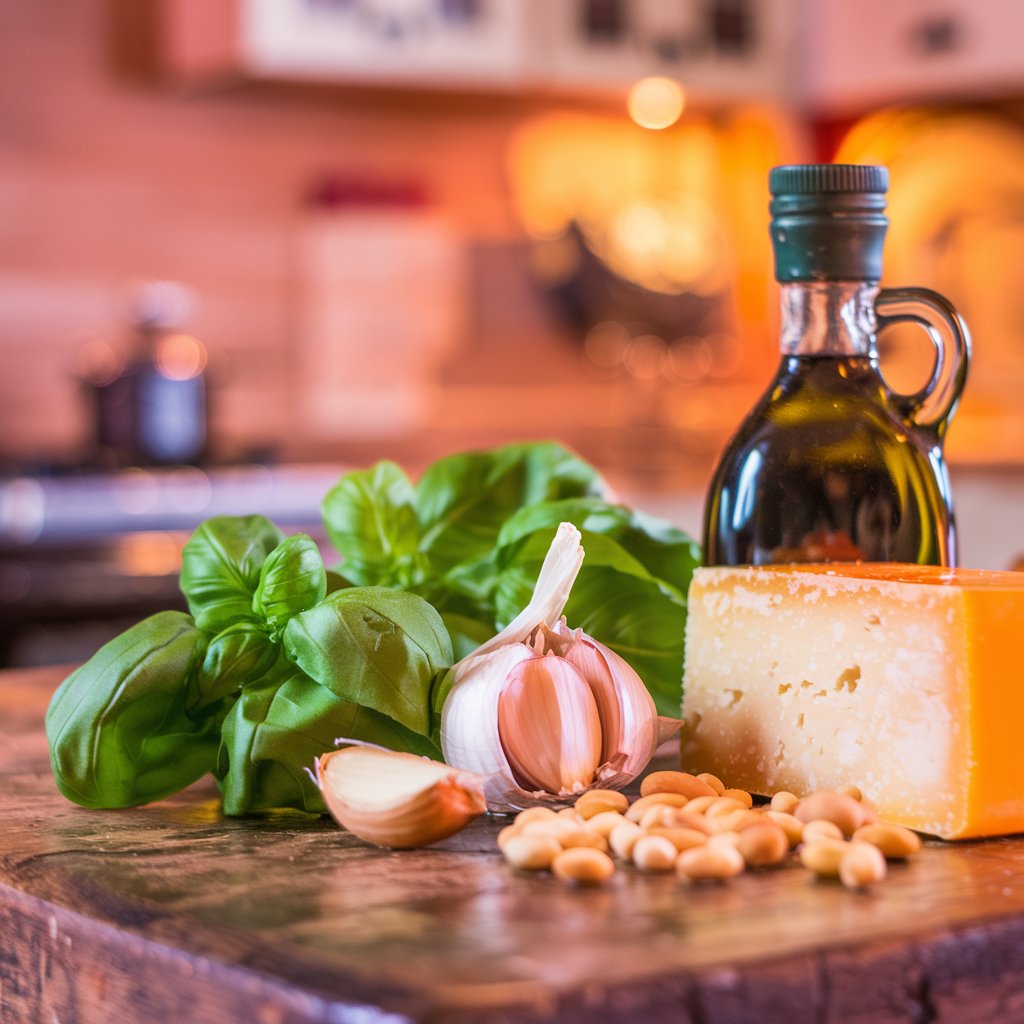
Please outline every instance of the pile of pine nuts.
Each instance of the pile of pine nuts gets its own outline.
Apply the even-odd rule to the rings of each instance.
[[[817,791],[801,799],[785,790],[775,794],[768,805],[755,808],[749,792],[728,788],[714,775],[658,770],[642,780],[641,796],[631,804],[624,793],[600,788],[583,793],[572,807],[557,811],[540,805],[523,811],[498,834],[497,844],[509,865],[520,870],[549,870],[558,878],[577,884],[602,884],[616,872],[616,859],[645,872],[674,872],[684,882],[723,881],[747,870],[785,864],[794,857],[819,878],[837,878],[850,890],[862,890],[885,879],[887,859],[905,859],[921,849],[918,834],[899,825],[881,823],[856,787]]]

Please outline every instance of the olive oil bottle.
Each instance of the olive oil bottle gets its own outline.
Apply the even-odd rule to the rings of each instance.
[[[726,565],[864,560],[945,565],[956,565],[956,539],[949,480],[942,452],[943,439],[966,380],[970,343],[967,329],[951,304],[937,293],[918,288],[880,289],[888,173],[884,167],[847,165],[799,165],[774,168],[770,175],[772,238],[782,302],[781,362],[774,379],[728,445],[714,474],[705,508],[704,539],[706,565]],[[918,393],[904,395],[889,390],[879,369],[876,340],[879,329],[907,320],[925,328],[937,348],[932,378]]]

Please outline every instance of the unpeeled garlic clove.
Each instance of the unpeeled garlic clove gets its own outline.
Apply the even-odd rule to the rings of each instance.
[[[566,660],[553,656],[538,656],[520,662],[506,677],[506,683],[498,698],[498,729],[502,747],[517,783],[525,789],[561,793],[581,792],[592,783],[602,759],[602,724],[595,699],[586,679]]]
[[[399,849],[426,846],[458,832],[472,819],[486,810],[483,788],[484,780],[478,775],[415,755],[369,746],[350,746],[324,755],[315,761],[315,776],[329,811],[338,823],[362,839],[380,846]]]

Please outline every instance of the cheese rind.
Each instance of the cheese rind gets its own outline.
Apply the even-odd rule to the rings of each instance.
[[[785,789],[798,793],[856,783],[885,819],[949,839],[1024,831],[1024,687],[1019,666],[1024,645],[1024,574],[877,564],[698,569],[688,599],[682,766],[689,771],[710,771],[738,787],[766,795]]]

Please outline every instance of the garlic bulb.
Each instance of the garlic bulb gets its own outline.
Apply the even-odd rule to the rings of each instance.
[[[403,849],[424,846],[452,835],[486,809],[481,778],[427,758],[368,745],[353,745],[324,755],[315,761],[315,777],[328,808],[338,823],[364,840],[386,847]]]
[[[579,531],[570,523],[561,523],[544,561],[530,602],[509,626],[452,668],[453,683],[441,714],[441,745],[448,764],[485,775],[488,809],[501,812],[516,810],[541,801],[568,802],[590,787],[622,789],[647,766],[657,746],[677,732],[682,722],[657,716],[654,702],[639,676],[623,658],[578,629],[570,629],[561,615],[584,557]]]

